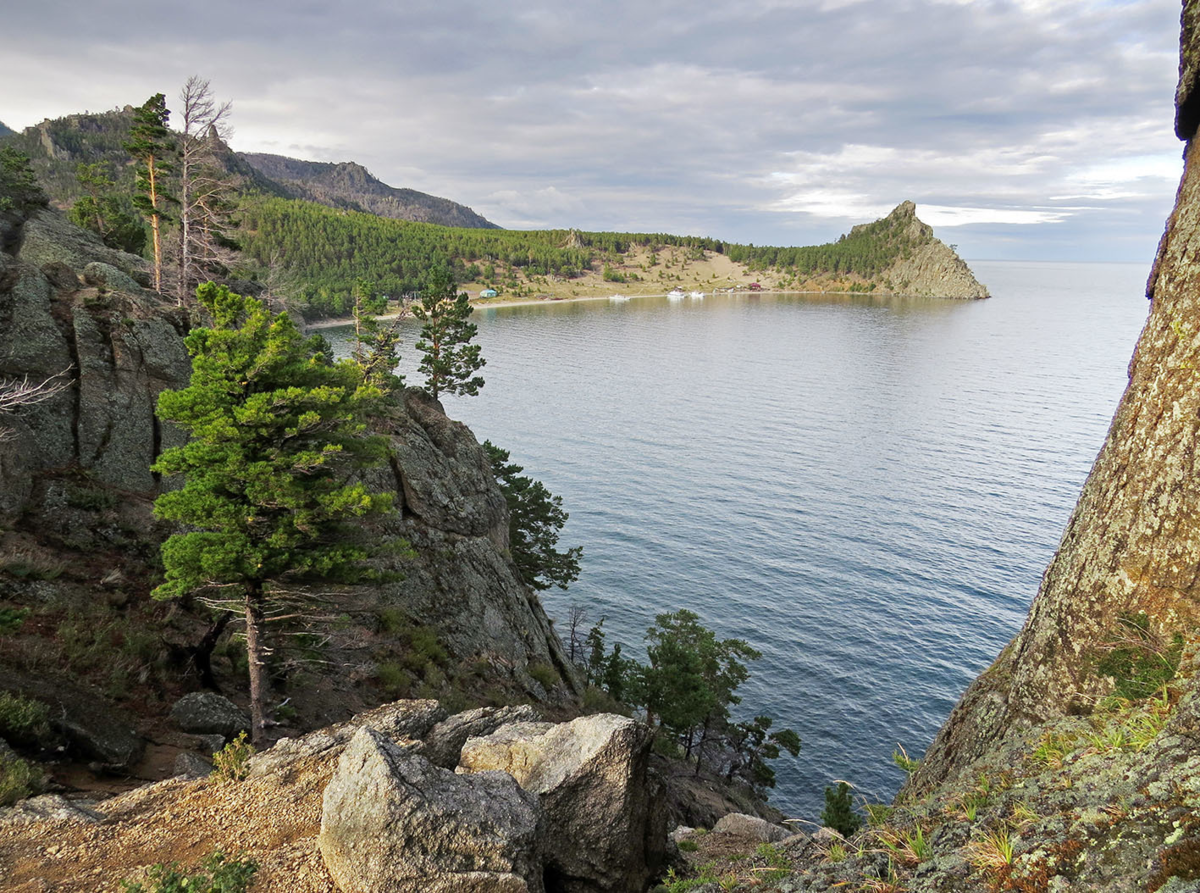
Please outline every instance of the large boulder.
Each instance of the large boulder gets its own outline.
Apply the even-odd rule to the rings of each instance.
[[[412,748],[398,746],[372,728],[361,728],[346,748],[325,791],[318,844],[329,873],[343,893],[544,893],[539,844],[542,814],[536,797],[522,790],[512,777],[494,771],[464,777],[434,766]]]
[[[501,770],[513,776],[525,790],[537,794],[547,816],[546,847],[548,888],[569,893],[623,893],[644,890],[664,862],[666,845],[666,816],[658,786],[647,772],[652,734],[644,724],[614,714],[583,717],[566,724],[522,723],[507,725],[487,737],[468,739],[461,752],[459,774]]]
[[[762,843],[776,843],[794,835],[793,831],[766,821],[758,817],[739,813],[731,813],[722,817],[713,828],[713,833],[723,833],[745,838]]]
[[[242,731],[250,731],[249,718],[231,700],[212,692],[194,692],[185,695],[174,704],[170,712],[170,719],[183,731],[195,734],[219,734],[230,740]]]
[[[434,765],[453,770],[458,764],[463,746],[468,739],[487,736],[508,724],[538,722],[541,718],[536,709],[529,705],[484,707],[454,715],[436,725],[424,739],[424,754]]]

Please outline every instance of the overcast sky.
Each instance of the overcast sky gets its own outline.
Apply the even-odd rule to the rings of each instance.
[[[503,227],[692,233],[757,244],[803,244],[826,241],[910,198],[923,218],[968,258],[1150,261],[1181,171],[1181,147],[1171,131],[1178,64],[1179,0],[737,0],[587,0],[519,2],[462,0],[241,0],[188,4],[141,0],[41,0],[7,4],[0,27],[0,120],[17,130],[66,113],[138,104],[157,91],[173,100],[192,73],[209,78],[218,97],[234,101],[232,147],[322,161],[358,160],[384,181],[461,201]]]

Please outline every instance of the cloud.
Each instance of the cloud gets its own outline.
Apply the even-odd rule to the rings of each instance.
[[[1122,2],[1029,0],[914,0],[900,5],[838,0],[761,0],[703,6],[681,0],[606,0],[494,2],[471,0],[234,2],[219,0],[191,7],[137,0],[45,0],[7,10],[0,46],[8,72],[20,72],[20,89],[0,90],[0,119],[14,128],[73,111],[136,104],[159,90],[171,96],[191,73],[200,73],[234,104],[235,148],[361,162],[385,181],[464,201],[503,225],[698,232],[758,244],[824,238],[911,198],[944,226],[957,226],[964,250],[988,255],[986,225],[1020,229],[1032,251],[1040,228],[1054,227],[1064,251],[1105,256],[1090,222],[1073,249],[1069,233],[1083,215],[1112,215],[1121,245],[1154,244],[1173,195],[1180,153],[1171,133],[1179,6],[1172,0]]]

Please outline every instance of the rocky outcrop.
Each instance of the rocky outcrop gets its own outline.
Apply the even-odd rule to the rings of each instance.
[[[8,435],[0,444],[0,520],[43,508],[30,503],[38,477],[70,467],[84,472],[93,484],[151,497],[158,489],[148,467],[164,446],[181,441],[177,432],[159,426],[152,413],[159,392],[186,384],[191,368],[180,335],[180,323],[156,296],[139,288],[129,274],[137,272],[138,260],[105,247],[94,236],[69,224],[58,212],[42,209],[23,225],[18,254],[0,257],[0,379],[57,380],[68,386],[51,399],[0,420]],[[88,287],[69,272],[82,269],[96,285]]]
[[[901,256],[877,277],[892,284],[890,290],[904,295],[958,299],[979,299],[988,297],[988,291],[975,277],[967,265],[952,248],[934,237],[932,228],[918,219],[914,202],[904,201],[879,223],[893,223],[896,228],[895,238],[907,247]],[[862,227],[853,227],[851,235]]]
[[[435,766],[414,751],[397,745],[375,730],[363,727],[347,746],[325,791],[319,845],[322,857],[336,884],[345,893],[427,893],[431,891],[478,893],[543,893],[540,847],[542,815],[535,796],[522,790],[511,776],[496,771],[463,777]]]
[[[545,850],[553,888],[568,893],[615,893],[642,890],[663,866],[665,858],[666,818],[658,785],[647,775],[651,734],[647,726],[622,716],[600,715],[580,718],[566,724],[520,723],[504,726],[487,737],[468,740],[462,750],[459,773],[485,773],[498,770],[511,774],[525,790],[537,795],[547,815]]]
[[[174,306],[140,287],[143,261],[110,249],[51,209],[37,209],[27,218],[6,216],[8,252],[0,252],[0,380],[55,381],[63,387],[49,399],[0,417],[0,538],[20,520],[24,549],[44,549],[45,560],[90,565],[73,579],[91,578],[99,550],[108,549],[119,574],[100,574],[93,582],[122,580],[91,599],[74,582],[70,599],[63,595],[64,582],[11,580],[0,571],[0,596],[19,605],[59,601],[89,612],[98,604],[145,600],[152,572],[146,565],[132,571],[122,559],[132,551],[147,561],[167,531],[153,520],[150,503],[165,485],[149,468],[163,449],[182,442],[181,432],[156,420],[153,410],[161,391],[186,386],[191,366],[181,337],[190,323]],[[364,639],[379,640],[378,618],[386,612],[403,620],[391,626],[435,630],[442,662],[437,685],[469,665],[479,687],[507,697],[568,701],[580,690],[578,678],[536,596],[522,583],[507,554],[508,509],[486,455],[468,428],[447,418],[439,404],[415,389],[401,393],[383,425],[396,455],[390,465],[372,471],[372,485],[395,492],[399,514],[382,533],[406,537],[414,551],[385,559],[389,582],[340,594],[365,626],[360,635],[344,637],[346,651],[334,661],[355,673],[358,685],[372,673],[359,652]],[[171,631],[173,657],[187,656],[203,631]],[[325,695],[314,721],[328,722],[348,715],[335,697]],[[552,669],[564,682],[549,693],[528,671],[533,664]],[[373,648],[381,662],[401,658],[405,646],[399,638],[391,650]],[[349,688],[352,682],[334,673],[332,683]],[[370,704],[369,693],[347,706]],[[196,610],[197,623],[207,623],[206,611]],[[426,681],[418,677],[411,680],[413,690]]]
[[[395,605],[421,621],[438,627],[443,645],[459,658],[489,660],[506,670],[528,694],[542,700],[547,693],[528,673],[529,665],[540,662],[556,670],[569,692],[582,692],[582,686],[535,594],[520,582],[507,555],[508,509],[491,473],[489,461],[467,426],[447,418],[439,404],[419,389],[408,389],[387,418],[387,430],[395,457],[390,468],[375,472],[372,483],[396,491],[401,520],[396,530],[412,544],[416,554],[396,567],[406,579],[381,585],[377,592],[382,603]]]

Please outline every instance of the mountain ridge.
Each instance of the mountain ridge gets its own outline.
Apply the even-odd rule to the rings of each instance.
[[[358,210],[386,218],[467,228],[501,229],[468,207],[444,198],[433,196],[410,189],[390,186],[377,178],[366,168],[356,162],[314,162],[265,153],[236,153],[237,157],[272,181],[283,184],[293,197],[308,200],[331,207]]]

